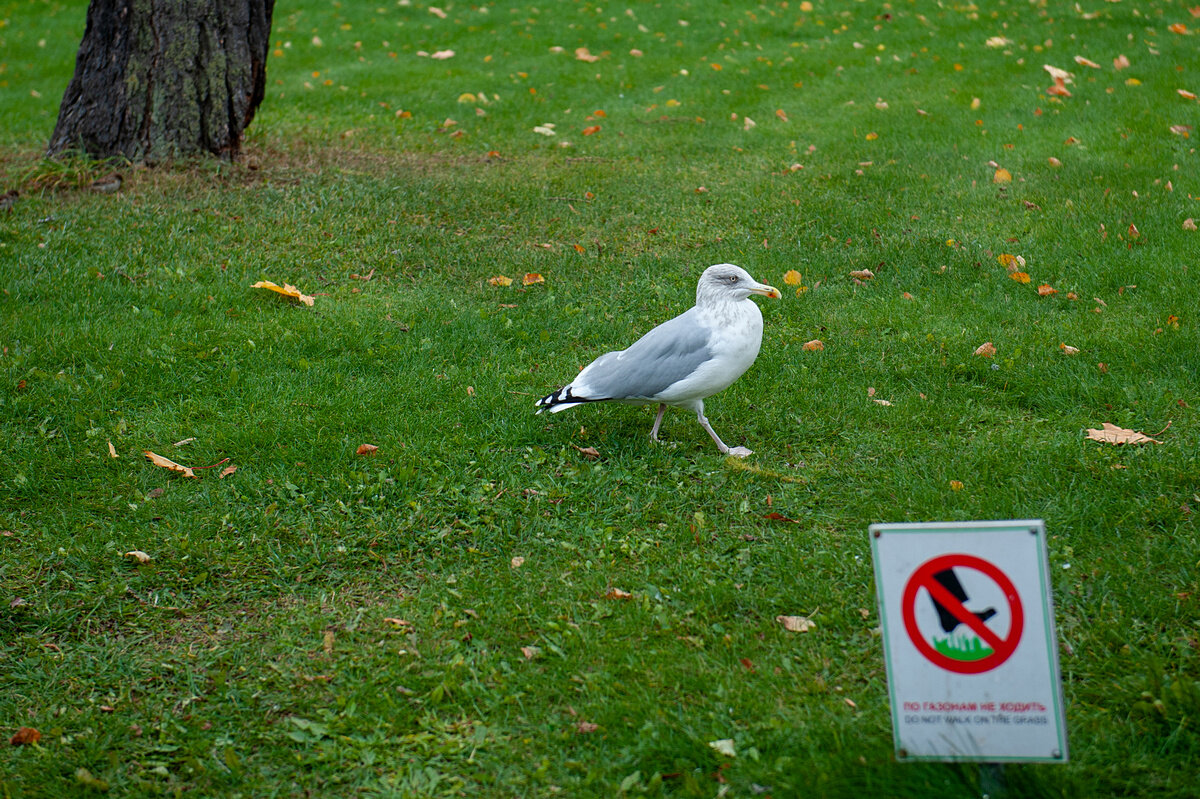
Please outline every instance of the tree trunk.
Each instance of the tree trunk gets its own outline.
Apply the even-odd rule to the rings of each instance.
[[[78,150],[95,157],[122,156],[137,162],[153,163],[179,156],[210,153],[230,160],[238,152],[243,134],[264,96],[266,62],[274,0],[91,0],[74,75],[66,90],[47,152],[50,156]]]

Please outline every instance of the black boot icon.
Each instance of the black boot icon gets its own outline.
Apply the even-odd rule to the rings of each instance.
[[[933,574],[933,578],[956,599],[965,605],[968,597],[952,568],[948,568]],[[931,597],[938,615],[940,624],[945,633],[950,633],[962,622],[935,598]],[[996,610],[990,607],[985,610],[973,613],[981,622],[985,622],[996,614]]]

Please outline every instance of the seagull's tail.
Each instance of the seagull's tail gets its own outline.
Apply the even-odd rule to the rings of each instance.
[[[536,401],[537,409],[535,413],[539,414],[548,409],[551,413],[556,413],[578,405],[590,402],[602,401],[607,398],[596,398],[579,396],[573,392],[573,386],[567,385]]]

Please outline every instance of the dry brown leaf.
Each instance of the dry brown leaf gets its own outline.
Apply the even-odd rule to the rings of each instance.
[[[509,286],[513,282],[511,278],[502,275],[498,275],[488,279],[488,283],[493,286],[504,287]]]
[[[29,727],[20,727],[16,733],[10,739],[11,746],[19,746],[33,744],[40,740],[41,734],[37,729]]]
[[[1116,70],[1122,70],[1130,66],[1130,61],[1125,55],[1121,54],[1113,59],[1113,65]]]
[[[610,599],[616,599],[627,600],[632,598],[632,594],[619,588],[614,587],[609,589],[603,598]]]
[[[182,474],[186,477],[199,479],[190,467],[183,466],[169,459],[165,458],[150,451],[144,451],[144,455],[153,463],[157,466]]]
[[[218,479],[222,479],[236,472],[238,467],[235,465],[231,464],[221,471],[218,475]]]
[[[539,273],[526,273],[522,279],[522,284],[526,286],[544,282],[544,277]]]
[[[1137,431],[1127,429],[1105,422],[1100,429],[1086,429],[1086,438],[1115,445],[1126,444],[1139,444],[1152,443],[1161,444],[1162,442]]]
[[[774,620],[783,626],[785,630],[792,632],[805,633],[812,629],[816,626],[814,621],[807,617],[790,615],[778,615]]]
[[[118,455],[112,442],[108,440],[107,444],[108,450],[110,457],[114,459],[118,458]]]
[[[584,47],[579,47],[574,51],[576,59],[589,63],[592,63],[599,60],[599,56],[594,55],[589,52],[588,48]]]
[[[1058,293],[1056,289],[1047,284],[1041,284],[1037,289],[1039,296],[1050,296]]]
[[[590,446],[586,447],[581,447],[575,446],[578,452],[586,458],[594,460],[600,458],[600,453],[595,448]]]
[[[582,130],[582,135],[586,136],[590,136],[597,133],[601,131],[601,125],[594,125],[586,127]]]
[[[392,625],[394,628],[403,629],[411,628],[413,624],[409,621],[401,618],[393,617],[385,617],[384,621]]]
[[[125,557],[136,561],[141,564],[151,563],[152,557],[145,552],[140,550],[133,550],[125,553]]]
[[[1078,55],[1074,57],[1074,61],[1078,64],[1092,68],[1099,69],[1100,65],[1084,57]]]
[[[378,450],[378,446],[368,443],[364,443],[359,446],[356,451],[356,454],[361,455],[372,455]]]
[[[860,280],[868,280],[873,279],[874,275],[872,271],[868,269],[864,269],[860,270],[853,270],[849,273],[851,277]]]
[[[992,358],[996,353],[996,348],[992,342],[988,341],[978,347],[974,352],[975,356]]]
[[[1186,231],[1197,231],[1197,223],[1193,218],[1189,218],[1184,220],[1182,224],[1182,229]]]
[[[802,346],[802,351],[823,351],[824,345],[822,341],[818,339],[814,339],[804,343]]]
[[[519,649],[526,660],[531,660],[539,656],[541,653],[540,647],[533,645],[523,646]]]
[[[575,727],[578,734],[587,734],[593,732],[598,729],[598,725],[591,722],[581,720],[576,723]]]
[[[1081,351],[1077,348],[1064,343],[1060,343],[1060,349],[1067,355],[1076,355]]]
[[[525,562],[525,558],[522,556],[514,556],[510,562],[510,566],[514,569],[520,568],[523,564]]]
[[[296,299],[310,307],[314,305],[314,297],[304,294],[297,288],[289,284],[285,284],[280,286],[270,281],[259,281],[252,285],[252,288],[264,288],[288,297]]]
[[[334,648],[335,634],[332,630],[326,630],[323,634],[322,648],[326,655],[332,654],[333,648]]]

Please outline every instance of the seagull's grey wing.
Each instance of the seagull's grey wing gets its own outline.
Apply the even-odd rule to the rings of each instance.
[[[624,351],[607,353],[591,364],[574,382],[590,396],[611,399],[639,399],[652,400],[665,389],[695,373],[700,366],[711,358],[709,329],[698,321],[697,312],[693,309],[656,327]]]

